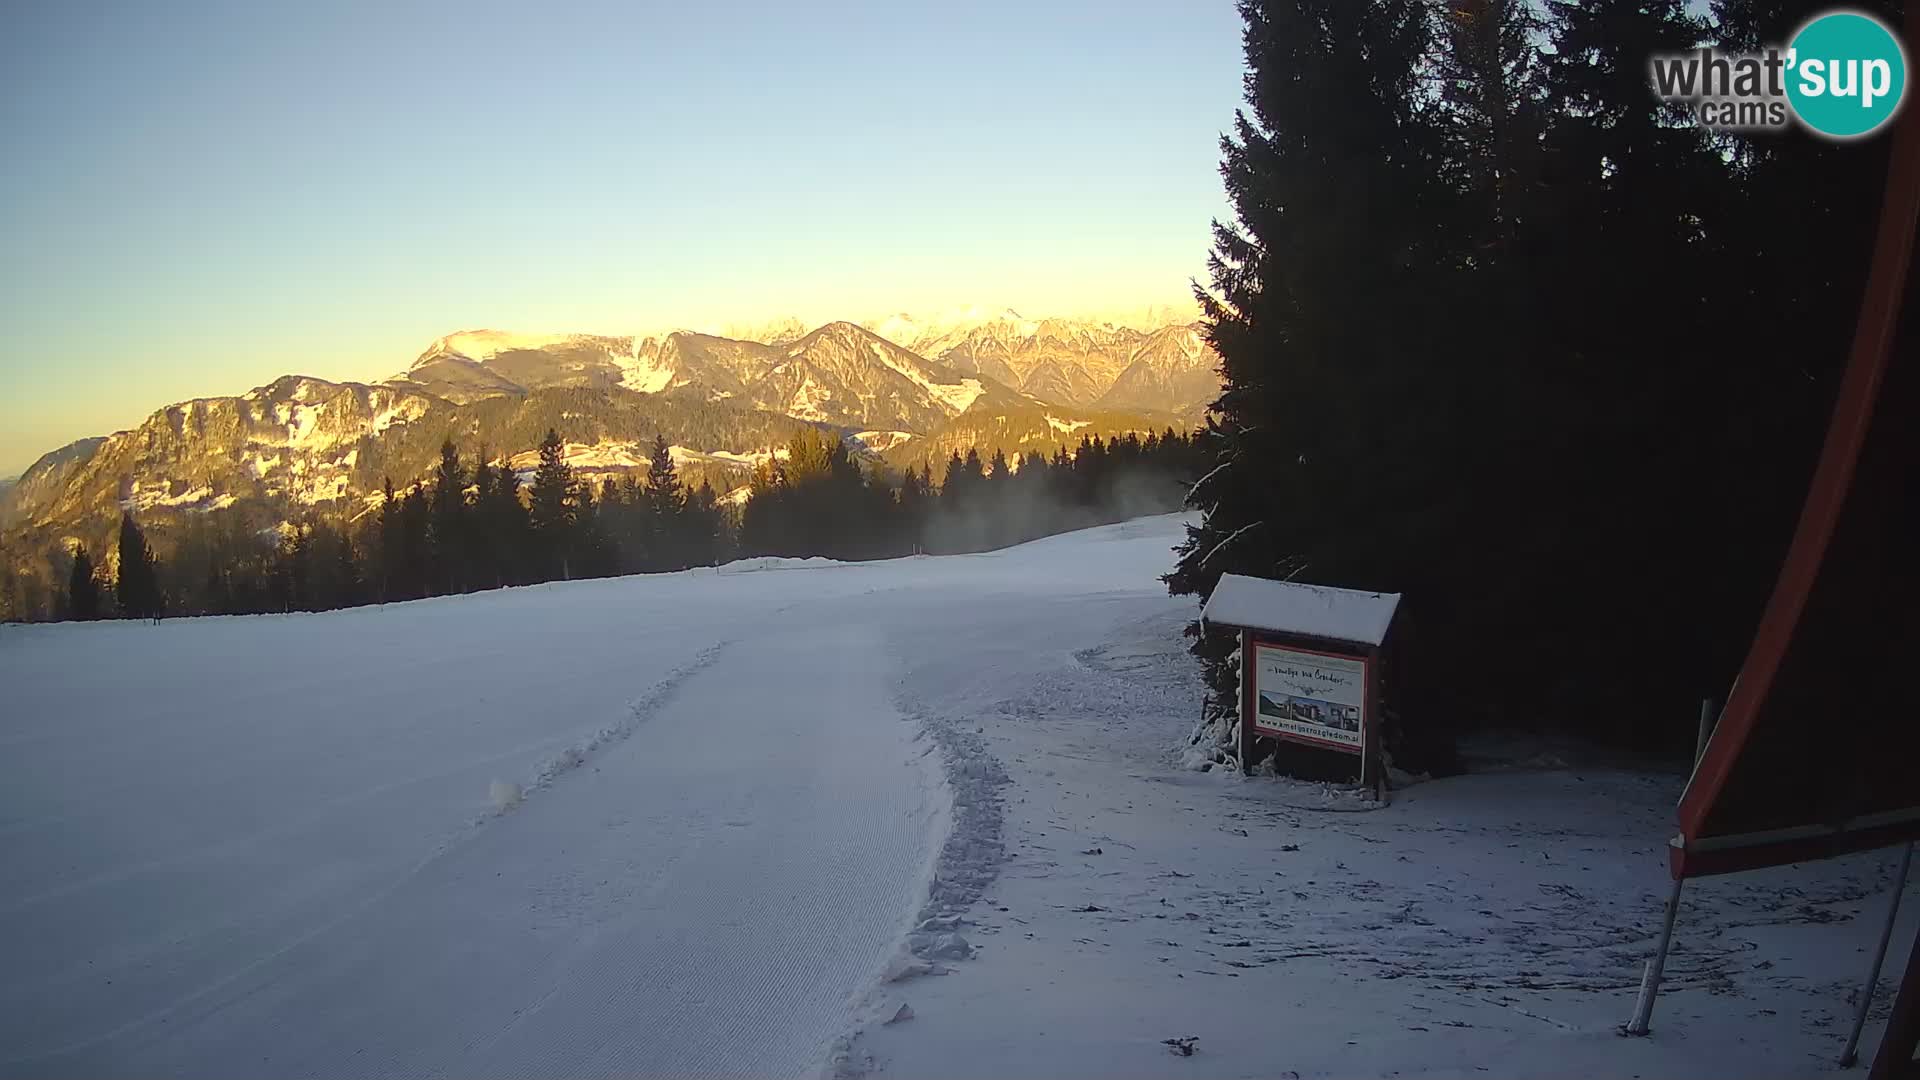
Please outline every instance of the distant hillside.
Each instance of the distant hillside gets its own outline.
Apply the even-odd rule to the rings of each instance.
[[[0,491],[0,561],[49,587],[65,551],[77,542],[102,550],[121,511],[135,511],[164,549],[169,524],[218,513],[259,530],[311,513],[353,518],[365,513],[388,478],[403,489],[428,474],[448,437],[470,458],[479,451],[530,472],[534,448],[549,428],[561,433],[569,462],[590,478],[643,471],[655,435],[666,435],[685,478],[740,497],[753,467],[805,426],[830,429],[861,448],[866,467],[893,470],[942,461],[955,450],[1003,451],[1011,458],[1076,447],[1083,438],[1191,426],[1218,392],[1213,358],[1190,326],[1175,324],[1148,331],[1057,320],[1029,322],[1010,316],[941,327],[895,326],[918,334],[936,358],[851,321],[829,323],[804,333],[789,320],[756,331],[761,341],[677,331],[657,338],[464,331],[434,341],[403,374],[378,385],[290,375],[238,396],[198,398],[159,409],[134,429],[72,443],[45,455]]]

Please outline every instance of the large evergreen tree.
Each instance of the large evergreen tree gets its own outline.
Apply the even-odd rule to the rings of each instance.
[[[1779,135],[1709,136],[1648,87],[1648,54],[1683,51],[1711,37],[1740,52],[1781,40],[1822,5],[1798,0],[1717,0],[1711,24],[1686,0],[1456,0],[1422,11],[1392,0],[1245,0],[1247,106],[1222,144],[1222,171],[1235,219],[1216,227],[1204,319],[1226,379],[1214,420],[1195,438],[1208,460],[1191,502],[1202,514],[1168,580],[1174,591],[1205,595],[1223,571],[1405,592],[1391,711],[1409,716],[1406,734],[1453,725],[1553,722],[1641,743],[1686,742],[1698,697],[1724,693],[1778,562],[1816,448],[1864,267],[1885,148]],[[1230,715],[1238,679],[1227,636],[1196,637],[1212,690],[1211,715]],[[1491,686],[1459,676],[1497,655],[1505,674]],[[1101,490],[1090,439],[1073,464]],[[1695,598],[1686,619],[1660,618],[1678,595]],[[1105,449],[1110,466],[1135,453],[1124,438]],[[1327,763],[1289,749],[1289,769]]]
[[[1466,230],[1463,258],[1474,260],[1507,253],[1540,192],[1541,137],[1546,119],[1538,44],[1543,29],[1540,13],[1528,0],[1445,0],[1435,8],[1440,30],[1435,64],[1441,87],[1437,119],[1444,142],[1439,162],[1466,205],[1457,222]]]
[[[645,535],[649,548],[648,569],[677,570],[687,565],[687,492],[680,480],[668,441],[663,433],[655,437],[646,479],[644,513],[647,524]]]
[[[398,575],[402,557],[400,508],[391,477],[385,477],[377,529],[379,540],[377,591],[379,600],[383,603],[398,598]]]
[[[68,598],[67,605],[69,617],[79,621],[90,621],[101,617],[99,587],[93,562],[85,547],[80,546],[75,549],[68,579]]]
[[[1226,571],[1371,588],[1407,587],[1407,573],[1395,559],[1417,544],[1405,522],[1438,525],[1444,514],[1428,510],[1444,477],[1431,436],[1445,425],[1446,379],[1427,365],[1431,331],[1443,314],[1428,307],[1446,252],[1434,221],[1447,207],[1432,165],[1439,138],[1419,84],[1429,45],[1424,8],[1410,0],[1245,0],[1246,105],[1221,143],[1222,171],[1235,220],[1215,224],[1210,289],[1199,291],[1205,335],[1221,357],[1224,388],[1218,403],[1212,467],[1192,493],[1203,520],[1191,528],[1168,584],[1177,592],[1207,594]],[[1212,689],[1207,709],[1217,717],[1238,707],[1231,635],[1216,631],[1195,641]],[[1412,403],[1442,407],[1438,416],[1415,414]],[[1391,318],[1379,310],[1384,296],[1397,304]]]
[[[432,484],[431,515],[429,526],[429,559],[432,570],[434,591],[443,594],[466,591],[470,543],[466,497],[467,476],[454,441],[449,437],[443,441]]]
[[[131,618],[159,618],[163,607],[154,557],[142,532],[129,512],[123,512],[119,528],[117,544],[118,574],[116,581],[116,598],[121,616]]]
[[[564,458],[564,446],[555,430],[549,429],[539,448],[539,462],[529,493],[530,523],[540,565],[541,581],[553,578],[570,579],[576,502],[574,473]]]

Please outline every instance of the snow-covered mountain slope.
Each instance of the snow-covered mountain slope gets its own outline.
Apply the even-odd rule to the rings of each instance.
[[[1018,407],[1030,400],[989,378],[964,375],[895,344],[856,324],[838,321],[819,328],[785,348],[780,363],[748,389],[754,401],[762,407],[800,418],[868,429],[883,428],[925,431],[941,422],[976,408],[986,411]]]
[[[137,428],[69,448],[71,455],[54,467],[45,468],[48,458],[28,473],[10,501],[19,521],[58,526],[93,518],[117,518],[120,509],[217,509],[243,497],[273,493],[302,503],[336,499],[350,490],[368,444],[393,428],[431,417],[445,418],[453,408],[438,398],[396,387],[340,384],[299,376],[288,376],[240,396],[195,399],[158,410]]]
[[[768,341],[741,340],[683,331],[642,340],[582,335],[527,337],[492,331],[462,332],[436,341],[397,382],[461,402],[555,387],[622,388],[648,394],[678,388],[801,419],[855,427],[923,430],[984,400],[988,406],[1024,400],[989,377],[959,373],[853,323],[835,322],[795,336],[789,323],[768,331]]]
[[[0,529],[29,518],[35,507],[45,504],[58,497],[73,472],[86,465],[106,439],[102,437],[91,437],[76,441],[44,455],[36,461],[20,476],[9,481],[0,494]]]
[[[851,322],[833,322],[801,334],[792,319],[759,329],[760,341],[681,331],[654,338],[466,330],[435,340],[403,374],[375,386],[290,375],[240,396],[201,398],[160,409],[134,430],[79,442],[45,457],[0,496],[0,545],[47,565],[47,553],[76,539],[97,543],[120,512],[184,514],[255,502],[266,526],[316,504],[356,505],[390,477],[403,488],[426,473],[442,439],[453,438],[463,451],[512,456],[531,451],[550,426],[574,444],[631,443],[662,434],[693,453],[746,456],[771,450],[800,423],[892,435],[868,448],[897,461],[959,449],[1049,452],[1061,442],[1193,423],[1216,393],[1210,355],[1187,326],[1167,326],[1153,332],[1064,320],[1028,320],[1005,311],[951,323],[925,324],[899,318],[885,324],[924,343],[918,350]],[[21,540],[20,529],[38,527],[42,534]]]
[[[934,319],[898,315],[864,324],[833,322],[808,332],[794,319],[734,329],[730,337],[681,331],[655,338],[584,335],[522,335],[490,330],[458,332],[436,341],[399,380],[456,402],[551,387],[619,387],[648,393],[693,385],[719,398],[745,397],[780,412],[799,394],[799,416],[870,412],[857,398],[866,385],[888,381],[880,370],[861,371],[871,342],[850,343],[857,330],[880,341],[872,358],[897,371],[912,367],[939,385],[954,385],[954,376],[975,376],[1054,405],[1138,409],[1184,416],[1196,414],[1219,393],[1214,359],[1189,323],[1144,328],[1071,319],[1026,319],[1011,310]],[[820,360],[835,370],[804,393],[785,365],[824,340],[829,354]],[[958,394],[931,391],[936,410]],[[906,396],[899,415],[925,404]]]
[[[769,330],[767,343],[683,331],[644,340],[592,336],[522,337],[486,331],[449,335],[427,350],[401,381],[460,402],[554,387],[622,388],[646,393],[679,390],[800,419],[851,428],[924,431],[973,407],[1018,407],[1032,400],[986,376],[953,370],[852,322],[835,322],[791,337],[792,323]]]
[[[1181,631],[1195,610],[1160,584],[1183,519],[1165,516],[1050,538],[1001,552],[859,564],[769,559],[686,573],[550,585],[320,614],[0,628],[8,817],[0,834],[0,1076],[820,1075],[1053,1077],[1827,1075],[1889,897],[1893,852],[1690,883],[1651,1038],[1621,1039],[1668,884],[1661,847],[1683,775],[1538,762],[1404,787],[1385,808],[1342,788],[1192,770],[1183,749],[1203,692]],[[1920,913],[1910,894],[1895,941],[1910,941]],[[1162,1039],[1198,1037],[1193,1056],[1174,1057]],[[1874,1008],[1862,1051],[1873,1054],[1885,1005]]]
[[[493,459],[529,454],[549,428],[563,428],[573,445],[615,447],[643,462],[657,433],[690,453],[688,482],[710,481],[723,491],[745,480],[754,453],[784,443],[804,423],[773,412],[734,408],[682,393],[643,394],[567,387],[481,398],[463,405],[394,383],[375,386],[288,376],[240,396],[198,399],[158,410],[137,428],[72,446],[39,461],[0,502],[9,525],[59,537],[70,535],[96,546],[107,537],[121,510],[133,510],[146,522],[239,506],[270,522],[319,504],[357,506],[390,478],[402,489],[431,470],[443,439],[453,438],[468,461],[483,447]]]
[[[907,335],[912,349],[962,371],[981,373],[1048,403],[1085,407],[1130,408],[1183,415],[1198,415],[1218,394],[1217,360],[1199,337],[1195,325],[1186,323],[1160,325],[1145,330],[1126,325],[1059,319],[1028,320],[1010,311],[994,317],[956,324],[925,325],[900,317],[877,324],[884,330]]]
[[[1127,364],[1098,398],[1097,406],[1117,410],[1166,408],[1165,402],[1181,402],[1177,410],[1195,413],[1213,403],[1221,388],[1217,356],[1206,346],[1196,326],[1181,325],[1164,327],[1147,336],[1129,352]]]
[[[436,340],[396,381],[462,404],[484,397],[555,387],[608,387],[624,385],[649,392],[665,388],[650,370],[636,360],[634,339],[581,334],[533,335],[494,330],[459,331]]]

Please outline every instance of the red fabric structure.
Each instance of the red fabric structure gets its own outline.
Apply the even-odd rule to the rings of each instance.
[[[1920,662],[1920,367],[1920,328],[1900,325],[1902,310],[1915,307],[1915,278],[1910,272],[1920,207],[1920,108],[1910,101],[1897,121],[1880,226],[1855,338],[1819,463],[1791,547],[1727,706],[1681,802],[1670,867],[1675,878],[1702,876],[1819,858],[1920,838],[1920,729],[1911,673]],[[1914,41],[1920,12],[1909,6],[1906,32]]]

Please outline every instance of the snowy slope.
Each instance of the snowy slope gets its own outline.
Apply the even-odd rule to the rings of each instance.
[[[816,1066],[894,952],[923,899],[946,809],[938,773],[892,693],[906,660],[886,645],[897,626],[947,620],[984,630],[1003,616],[986,597],[989,582],[1072,604],[1165,553],[1164,535],[1103,562],[1075,549],[768,572],[758,562],[684,574],[546,586],[324,614],[4,628],[0,633],[0,680],[9,698],[0,728],[0,955],[0,1075],[355,1075],[643,1072],[792,1075]],[[495,781],[530,789],[520,807],[496,816],[490,798]]]
[[[1680,778],[1613,768],[1507,770],[1415,785],[1384,810],[1321,787],[1180,770],[1176,752],[1198,715],[1199,687],[1178,635],[1193,610],[1156,581],[1181,530],[1171,516],[1052,538],[1002,552],[866,564],[764,559],[682,574],[544,586],[320,615],[0,628],[0,956],[0,1076],[781,1075],[967,1075],[1820,1074],[1835,1051],[1884,902],[1892,860],[1883,853],[1692,888],[1652,1039],[1618,1038],[1667,885],[1661,848]],[[1194,1057],[1171,1057],[1161,1038],[1199,1036]]]
[[[902,696],[925,716],[970,734],[969,772],[1006,775],[990,830],[1002,867],[980,896],[949,912],[976,953],[945,976],[886,984],[867,1005],[865,1031],[839,1049],[838,1076],[943,1077],[956,1074],[1003,1077],[1848,1076],[1834,1067],[1889,899],[1898,851],[1690,883],[1650,1038],[1621,1038],[1669,889],[1664,846],[1684,777],[1620,766],[1595,753],[1493,746],[1479,773],[1407,786],[1385,807],[1328,785],[1180,769],[1176,747],[1198,718],[1200,689],[1178,635],[1192,609],[1128,589],[1054,617],[1037,613],[970,647],[971,679],[928,665],[910,673]],[[1920,926],[1920,880],[1909,883],[1893,950],[1861,1047],[1871,1061],[1903,951]],[[917,653],[951,637],[930,625],[895,646]],[[1162,1039],[1198,1037],[1193,1057],[1175,1057]]]

